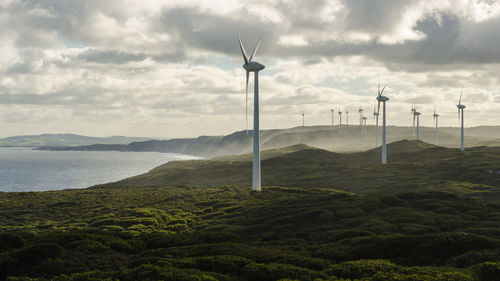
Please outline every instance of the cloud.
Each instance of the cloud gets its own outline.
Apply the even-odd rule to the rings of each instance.
[[[0,2],[0,53],[0,103],[3,112],[0,121],[4,134],[55,132],[66,127],[77,133],[97,135],[121,134],[172,137],[223,134],[244,128],[245,95],[244,90],[245,77],[236,38],[239,32],[249,52],[264,32],[264,38],[256,59],[267,66],[260,76],[262,128],[291,127],[290,117],[306,110],[309,124],[329,122],[331,107],[355,112],[359,107],[372,109],[378,80],[389,85],[386,92],[391,99],[388,105],[391,118],[389,124],[406,125],[409,105],[417,102],[422,111],[432,111],[434,103],[438,105],[442,124],[447,125],[447,116],[454,116],[460,88],[465,85],[464,98],[468,104],[467,110],[493,113],[498,102],[500,69],[500,9],[494,1],[447,1],[429,0],[377,1],[359,0],[309,1],[305,0],[211,1],[113,0],[109,1],[19,0]],[[497,119],[468,115],[468,124],[483,124]],[[455,119],[450,120],[448,125],[455,125]]]

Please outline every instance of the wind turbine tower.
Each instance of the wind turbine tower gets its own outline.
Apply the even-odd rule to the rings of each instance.
[[[363,124],[363,119],[362,121],[363,114],[363,110],[361,107],[358,111],[360,116],[359,123],[360,121],[360,126],[364,125]]]
[[[244,47],[241,41],[240,36],[238,36],[239,45],[244,61],[243,67],[246,72],[246,100],[247,104],[246,109],[248,109],[248,84],[250,71],[254,73],[254,115],[253,138],[253,165],[252,188],[253,191],[261,191],[261,177],[260,154],[260,139],[259,116],[259,86],[258,73],[266,67],[258,62],[252,60],[260,44],[262,37],[260,38],[253,51],[249,59],[248,58]]]
[[[350,112],[346,111],[346,123],[347,127],[349,123],[348,120],[349,122],[348,113]]]
[[[304,114],[303,111],[301,115],[302,115],[302,119],[303,123],[302,121],[302,127],[306,126],[305,125]]]
[[[415,121],[416,117],[415,115],[416,109],[412,103],[411,113],[412,119],[413,117],[412,130],[412,136],[415,137]]]
[[[331,118],[332,126],[334,126],[334,109],[331,109]]]
[[[364,117],[363,115],[362,119],[363,127],[362,125],[363,129],[364,145],[365,148],[367,145],[367,126],[366,128],[367,117]]]
[[[438,145],[439,141],[438,128],[438,120],[439,114],[437,114],[435,109],[434,108],[433,119],[433,120],[435,124],[435,145]]]
[[[374,106],[373,115],[373,117],[376,121],[376,147],[378,147],[379,135],[378,122],[379,112],[376,111],[376,106]]]
[[[417,124],[416,127],[416,140],[420,140],[419,127],[419,120],[421,113],[416,111],[415,110],[414,114],[416,117]]]
[[[338,113],[339,117],[339,134],[342,135],[342,111],[339,109]]]
[[[465,105],[461,104],[461,100],[463,92],[463,87],[460,95],[459,104],[457,105],[458,111],[458,116],[461,128],[461,144],[460,148],[463,152],[464,150],[464,114],[463,112],[466,107]]]
[[[382,158],[381,163],[386,165],[387,161],[386,140],[386,102],[390,99],[387,97],[382,95],[383,92],[386,87],[385,85],[380,91],[380,83],[378,86],[378,94],[376,100],[377,98],[378,104],[378,108],[377,112],[380,112],[380,104],[382,101],[383,105],[383,112],[382,116],[383,122],[382,127],[383,125],[382,136]]]

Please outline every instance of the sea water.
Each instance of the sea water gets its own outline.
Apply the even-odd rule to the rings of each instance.
[[[74,188],[82,188],[90,186],[119,180],[146,172],[157,166],[170,161],[196,159],[195,156],[167,153],[147,152],[79,151],[41,151],[23,147],[10,148],[0,147],[0,191],[16,192],[23,191],[41,191]]]

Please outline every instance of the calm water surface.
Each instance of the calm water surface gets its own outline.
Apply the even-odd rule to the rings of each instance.
[[[38,191],[88,187],[94,185],[118,180],[146,172],[157,166],[173,160],[179,160],[196,159],[197,157],[188,155],[150,152],[94,152],[72,151],[38,151],[31,148],[0,148],[0,191]]]

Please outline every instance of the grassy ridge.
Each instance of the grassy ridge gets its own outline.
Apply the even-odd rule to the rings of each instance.
[[[272,154],[273,156],[262,161],[262,183],[267,186],[308,187],[323,187],[358,193],[384,193],[425,190],[435,190],[465,193],[476,196],[486,196],[491,200],[498,198],[500,183],[500,147],[479,147],[469,149],[464,153],[456,149],[438,147],[421,142],[404,140],[388,144],[388,166],[379,165],[380,149],[373,149],[365,152],[347,153],[333,153],[328,151],[300,146],[266,152],[262,155]],[[147,173],[107,185],[108,186],[149,186],[182,185],[212,186],[231,185],[248,186],[251,181],[251,155],[216,158],[212,160],[199,160],[171,162],[156,168]]]

